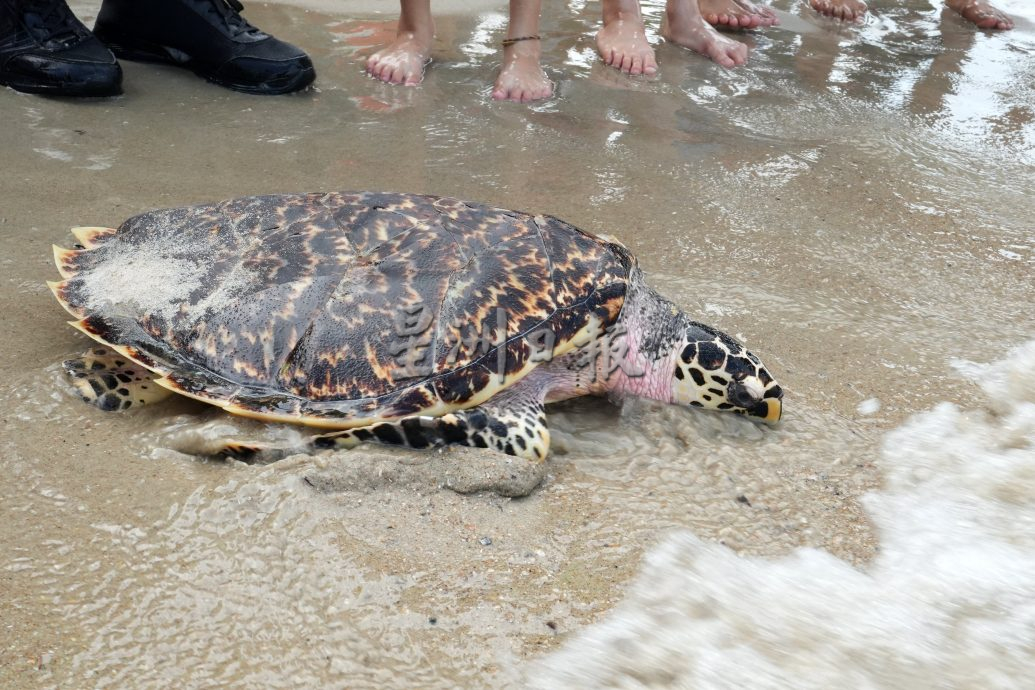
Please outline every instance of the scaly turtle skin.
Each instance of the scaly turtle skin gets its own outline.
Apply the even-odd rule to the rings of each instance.
[[[367,439],[423,447],[452,443],[486,446],[537,460],[545,457],[549,441],[543,403],[586,394],[639,395],[697,406],[732,410],[774,421],[780,417],[782,392],[759,361],[728,336],[694,322],[646,286],[631,254],[621,245],[584,232],[560,220],[438,197],[379,193],[323,193],[242,198],[215,204],[149,212],[130,219],[117,229],[79,228],[75,232],[83,250],[54,249],[62,281],[51,285],[61,304],[78,319],[72,325],[115,352],[66,365],[84,398],[104,409],[121,409],[155,400],[154,384],[239,414],[270,421],[300,423],[338,431],[313,438],[310,447],[349,446]],[[246,455],[256,448],[232,443],[227,452]],[[136,364],[158,378],[137,376]]]

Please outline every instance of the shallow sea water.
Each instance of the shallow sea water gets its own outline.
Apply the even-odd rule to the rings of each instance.
[[[864,568],[856,568],[824,551],[803,547],[777,559],[744,557],[686,531],[674,533],[650,553],[628,597],[609,617],[568,640],[563,650],[537,662],[527,674],[530,688],[697,688],[701,687],[874,688],[1026,688],[1035,665],[1035,586],[1032,530],[1035,512],[1035,341],[1027,342],[990,367],[959,361],[958,368],[982,386],[987,399],[967,409],[946,401],[886,435],[879,464],[887,484],[862,499],[879,536],[880,552]]]
[[[892,653],[872,637],[937,628],[999,674],[984,687],[1018,687],[1032,664],[1030,618],[999,614],[1026,598],[1032,584],[1017,572],[974,571],[970,587],[916,561],[960,554],[930,504],[971,501],[970,554],[983,559],[1003,541],[1024,548],[1024,534],[998,525],[1031,521],[1029,408],[1002,406],[1003,387],[985,391],[953,361],[998,362],[1035,332],[1035,200],[1035,13],[1020,0],[1002,3],[1019,21],[1013,33],[982,34],[933,4],[912,0],[881,8],[860,27],[842,27],[780,0],[782,28],[740,37],[753,47],[749,65],[730,73],[674,46],[658,46],[661,75],[651,80],[625,77],[596,62],[593,40],[599,5],[574,1],[545,9],[543,47],[559,97],[535,106],[493,103],[489,97],[505,23],[504,7],[441,16],[434,61],[421,88],[387,87],[362,76],[361,60],[391,33],[393,12],[353,3],[309,7],[248,5],[248,17],[312,52],[319,74],[317,91],[273,100],[230,93],[169,68],[126,63],[126,96],[83,104],[1,91],[0,304],[4,314],[0,368],[0,687],[574,687],[737,686],[728,671],[734,658],[760,686],[798,686],[804,676]],[[602,401],[565,402],[549,416],[555,444],[543,486],[526,499],[457,494],[405,469],[428,463],[417,453],[384,463],[365,450],[256,467],[199,460],[169,449],[182,431],[236,424],[187,400],[116,416],[83,407],[62,383],[58,363],[86,347],[42,282],[55,277],[49,244],[69,244],[71,225],[113,225],[142,210],[258,193],[378,188],[440,194],[557,215],[587,230],[616,236],[633,250],[655,287],[704,321],[738,336],[763,358],[788,392],[780,428],[635,401],[619,409]],[[845,656],[816,654],[795,626],[845,618],[874,601],[903,624],[891,633],[863,617],[826,635]],[[960,687],[979,686],[971,667],[907,662],[912,676],[856,674],[876,687],[931,686],[947,677]],[[950,585],[975,615],[953,618],[916,592]],[[1012,444],[1004,481],[984,477],[997,443]],[[916,467],[947,477],[945,484],[901,479]],[[656,649],[640,668],[614,649]],[[941,451],[944,447],[975,449],[957,463]],[[645,8],[654,39],[662,6]],[[651,589],[664,594],[653,608],[636,597]],[[653,638],[625,615],[641,609]],[[80,15],[92,20],[99,3],[76,2]],[[667,584],[702,597],[664,596]],[[915,590],[895,579],[913,572]],[[679,654],[692,642],[701,657]]]

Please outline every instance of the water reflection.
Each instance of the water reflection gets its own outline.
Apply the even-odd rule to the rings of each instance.
[[[830,27],[826,30],[802,32],[794,54],[795,68],[805,83],[817,90],[829,90],[876,104],[888,110],[898,110],[921,116],[928,124],[965,131],[975,137],[1010,134],[1013,144],[1032,139],[1030,108],[1017,104],[1032,94],[1025,75],[1031,72],[1035,42],[1029,22],[1023,21],[1024,11],[1031,15],[1031,8],[1009,7],[1020,11],[1017,30],[997,34],[977,31],[949,9],[916,2],[880,9],[880,15],[872,15],[859,27]]]
[[[798,0],[780,0],[774,3],[783,20],[780,27],[732,35],[752,47],[750,62],[741,69],[726,71],[690,52],[664,43],[657,35],[665,3],[655,0],[643,3],[649,38],[657,47],[662,73],[654,79],[628,77],[604,66],[595,54],[593,38],[599,26],[599,4],[575,2],[544,7],[544,65],[558,86],[558,97],[520,110],[491,107],[488,92],[499,58],[499,43],[505,31],[504,15],[496,10],[465,18],[443,17],[425,86],[412,89],[389,87],[366,80],[343,79],[346,73],[361,71],[364,58],[392,35],[394,21],[338,20],[321,27],[335,47],[328,51],[334,68],[321,72],[321,90],[348,90],[354,105],[376,117],[423,106],[425,114],[436,120],[431,110],[456,104],[466,112],[484,107],[498,115],[575,111],[583,128],[607,117],[586,99],[592,96],[600,105],[630,109],[635,126],[657,128],[694,137],[685,124],[686,101],[706,108],[715,121],[701,124],[699,114],[692,125],[710,138],[732,125],[738,131],[742,116],[757,107],[784,103],[811,110],[823,109],[822,98],[833,108],[867,106],[920,118],[925,124],[979,144],[989,136],[1030,160],[1035,128],[1031,109],[1032,83],[1025,77],[1035,71],[1035,9],[1015,1],[1002,5],[1017,21],[1017,28],[1007,32],[981,32],[936,1],[910,0],[872,9],[863,23],[844,24],[821,17]],[[779,135],[787,128],[778,122],[749,133],[758,139]],[[842,126],[853,128],[861,125],[848,119]],[[672,142],[687,141],[679,135]]]

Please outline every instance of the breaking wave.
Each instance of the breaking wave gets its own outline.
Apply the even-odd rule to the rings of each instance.
[[[704,542],[688,532],[673,534],[651,552],[625,600],[610,616],[528,670],[530,688],[719,688],[752,687],[823,688],[1028,687],[1035,672],[1035,344],[1035,340],[1014,350],[1005,360],[994,365],[958,364],[984,391],[988,403],[976,410],[944,402],[886,435],[880,462],[887,486],[863,499],[882,544],[876,559],[861,571],[823,551],[803,547],[778,560],[741,557],[722,545]]]

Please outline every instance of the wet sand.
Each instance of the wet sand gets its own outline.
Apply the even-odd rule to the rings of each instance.
[[[84,104],[0,91],[2,288],[0,459],[0,687],[518,687],[524,666],[615,606],[649,547],[678,527],[750,555],[777,556],[810,544],[864,568],[879,546],[857,498],[882,482],[873,465],[882,433],[942,399],[966,404],[976,389],[950,365],[955,358],[991,362],[1035,332],[1030,302],[1035,284],[1032,186],[1035,181],[1035,17],[1018,2],[1002,4],[1020,19],[1010,34],[977,33],[952,14],[915,0],[886,8],[860,28],[843,28],[779,1],[784,28],[743,37],[753,48],[748,66],[730,73],[672,45],[657,48],[662,73],[654,81],[620,76],[594,59],[595,4],[546,8],[543,48],[560,97],[532,107],[493,103],[489,96],[505,22],[501,9],[441,18],[433,63],[421,88],[386,87],[362,75],[361,60],[392,32],[391,13],[334,14],[334,4],[249,6],[247,17],[311,51],[319,74],[316,91],[273,100],[230,93],[173,69],[126,62],[126,96]],[[543,485],[524,499],[440,489],[443,473],[418,454],[389,458],[362,450],[259,467],[199,460],[164,449],[172,431],[227,420],[187,400],[117,416],[82,407],[62,383],[58,364],[86,347],[42,281],[56,279],[49,245],[70,245],[69,226],[115,224],[143,210],[260,193],[379,188],[447,195],[556,215],[590,231],[614,235],[634,250],[654,286],[705,322],[738,336],[766,361],[788,391],[782,427],[771,431],[741,420],[632,401],[620,410],[600,400],[565,403],[550,414],[554,446]],[[647,20],[656,32],[661,6],[650,5]],[[73,3],[91,21],[98,3]]]

